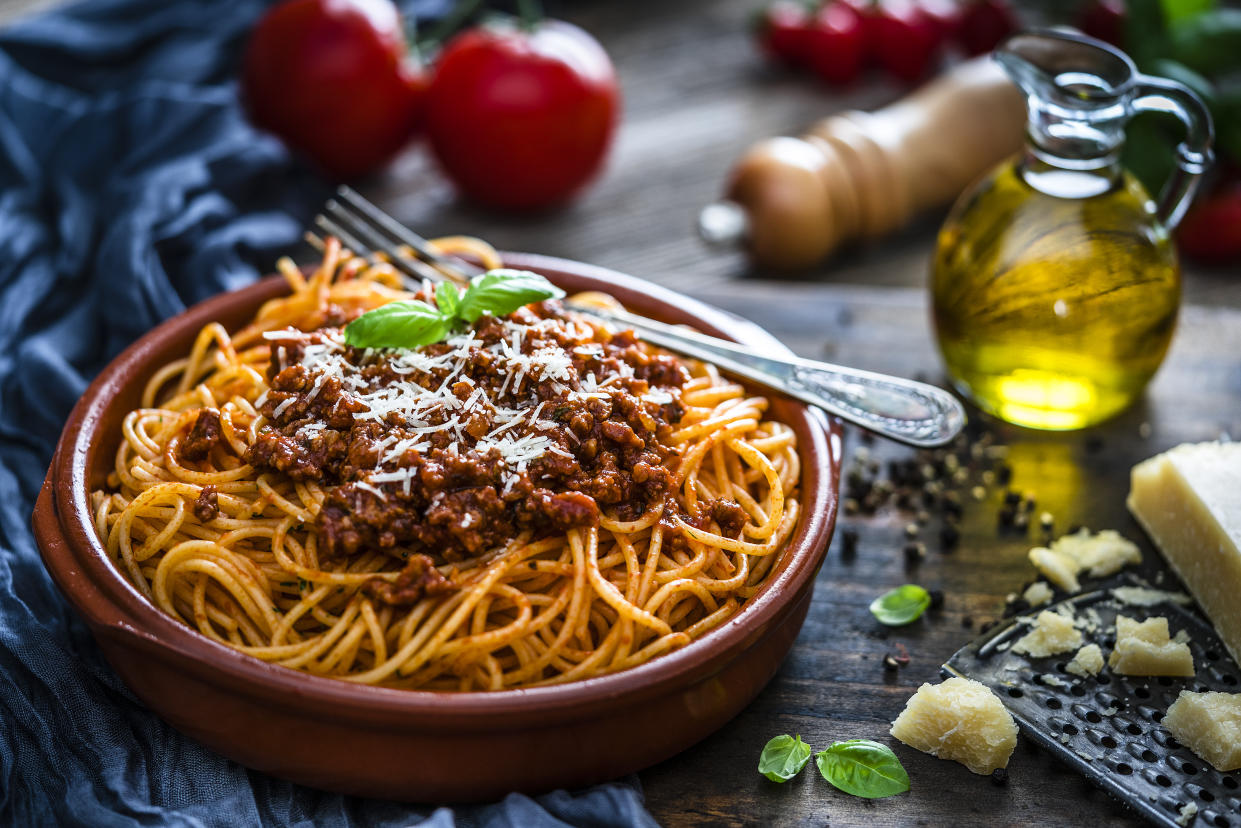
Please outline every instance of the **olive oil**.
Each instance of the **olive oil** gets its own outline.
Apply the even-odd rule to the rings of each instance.
[[[1021,161],[1004,165],[953,210],[940,234],[932,279],[934,319],[941,351],[951,376],[960,389],[988,411],[1010,422],[1042,429],[1076,429],[1099,422],[1126,408],[1141,392],[1164,358],[1175,327],[1180,295],[1180,275],[1175,251],[1146,191],[1129,173],[1121,173],[1113,183],[1084,172],[1045,170],[1037,172]]]
[[[1177,321],[1181,276],[1170,234],[1189,204],[1196,183],[1211,161],[1212,127],[1208,110],[1190,90],[1175,82],[1141,75],[1126,55],[1099,41],[1069,33],[1030,31],[1009,38],[992,54],[1027,95],[1026,151],[1002,165],[960,197],[939,234],[931,281],[934,324],[948,373],[959,389],[984,409],[1010,422],[1051,431],[1091,426],[1119,412],[1138,397],[1165,357]],[[1151,109],[1176,114],[1187,136],[1177,148],[1175,169],[1156,205],[1147,190],[1118,163],[1128,121],[1137,113]]]

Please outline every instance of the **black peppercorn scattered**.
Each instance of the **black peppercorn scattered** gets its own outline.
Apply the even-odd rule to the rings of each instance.
[[[940,528],[939,537],[942,550],[946,552],[952,551],[958,546],[960,538],[960,533],[958,528],[952,523],[946,523]]]
[[[903,552],[907,563],[914,564],[926,557],[926,549],[924,544],[920,542],[909,542],[903,548]]]
[[[896,659],[890,652],[884,655],[882,663],[883,668],[885,672],[894,672],[899,669],[900,665]]]
[[[935,589],[930,591],[929,592],[930,601],[929,608],[935,610],[942,608],[944,604],[945,597],[942,590]]]

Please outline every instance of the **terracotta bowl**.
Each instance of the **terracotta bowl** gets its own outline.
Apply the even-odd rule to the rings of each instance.
[[[47,568],[67,599],[85,617],[106,658],[141,700],[179,730],[245,766],[309,786],[363,796],[426,802],[494,800],[511,791],[536,793],[559,787],[574,788],[610,779],[656,764],[706,737],[742,710],[773,676],[797,636],[811,600],[815,577],[835,522],[840,465],[840,430],[796,402],[776,398],[772,414],[795,428],[802,453],[802,517],[773,577],[738,615],[694,644],[628,671],[554,687],[455,694],[361,686],[273,666],[214,642],[151,606],[109,562],[93,528],[87,493],[101,486],[113,465],[124,414],[137,406],[143,384],[157,367],[186,353],[199,329],[212,319],[237,330],[265,300],[287,291],[282,279],[270,278],[244,289],[212,298],[157,327],[122,353],[93,382],[70,415],[33,515],[35,533]],[[568,291],[606,290],[636,311],[767,350],[783,346],[755,325],[658,286],[600,268],[545,256],[506,255],[508,265],[538,271]]]

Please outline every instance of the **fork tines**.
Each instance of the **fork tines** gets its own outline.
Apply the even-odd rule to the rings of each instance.
[[[342,186],[337,191],[336,197],[328,200],[313,223],[324,232],[335,236],[358,255],[380,256],[406,275],[417,280],[442,281],[446,279],[463,284],[479,269],[464,261],[438,253],[427,240],[403,225],[348,186]]]

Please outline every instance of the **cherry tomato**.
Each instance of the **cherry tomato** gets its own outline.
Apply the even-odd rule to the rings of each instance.
[[[1124,35],[1126,15],[1126,8],[1124,0],[1093,0],[1082,11],[1077,20],[1077,26],[1084,33],[1120,48],[1124,49]]]
[[[778,0],[757,15],[755,32],[761,48],[772,59],[790,66],[799,66],[805,64],[808,53],[808,41],[812,25],[813,17],[805,4],[791,0]]]
[[[960,3],[955,0],[919,0],[919,5],[927,16],[934,20],[945,43],[957,40],[964,12]]]
[[[938,62],[943,40],[939,26],[921,7],[909,0],[881,0],[877,6],[873,23],[873,49],[878,62],[892,75],[907,82],[914,82],[926,76]]]
[[[1241,260],[1241,182],[1235,181],[1205,198],[1198,200],[1188,212],[1177,230],[1177,239],[1180,250],[1187,256],[1205,263],[1223,263]]]
[[[440,56],[428,95],[427,128],[433,152],[464,196],[485,206],[509,209],[533,209],[564,203],[597,174],[607,154],[618,117],[620,95],[613,65],[598,41],[579,28],[563,21],[543,20],[527,28],[507,21],[470,29],[451,39]]]
[[[991,52],[1006,38],[1018,29],[1018,22],[1011,6],[1004,0],[977,0],[968,5],[963,11],[956,33],[956,41],[967,55],[979,55]]]
[[[420,66],[408,56],[400,15],[390,0],[288,0],[270,9],[256,26],[245,52],[241,91],[253,123],[280,136],[292,148],[307,155],[332,177],[347,179],[375,170],[391,158],[407,143],[421,122],[428,81]]]
[[[864,26],[861,15],[855,8],[845,2],[830,2],[815,16],[807,37],[806,61],[820,78],[832,84],[847,84],[856,79],[862,70],[866,49]]]

